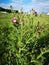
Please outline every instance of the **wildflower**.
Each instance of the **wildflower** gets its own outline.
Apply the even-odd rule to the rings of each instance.
[[[41,30],[38,26],[37,31],[39,35],[41,34]]]
[[[15,23],[17,22],[17,21],[16,17],[15,17],[11,20]]]
[[[41,30],[39,30],[37,31],[39,35],[41,34]]]
[[[22,23],[24,26],[24,18],[22,18]]]
[[[19,27],[19,23],[17,19],[16,18],[15,16],[12,20],[12,21],[14,25],[14,26],[18,28]]]
[[[34,12],[35,16],[37,16],[37,12],[36,11]]]

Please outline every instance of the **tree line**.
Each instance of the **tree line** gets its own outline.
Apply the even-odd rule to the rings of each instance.
[[[6,12],[11,13],[11,9],[6,9],[2,7],[0,7],[0,12],[3,11],[1,12]],[[13,13],[15,11],[17,14],[18,12],[18,10],[14,10],[13,9]]]

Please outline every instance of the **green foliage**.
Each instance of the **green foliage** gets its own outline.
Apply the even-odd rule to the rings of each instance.
[[[15,15],[17,19],[18,23],[13,23],[12,21],[13,15],[11,14],[1,14],[0,12],[1,17],[0,15],[0,65],[45,65],[43,64],[48,65],[49,64],[48,60],[49,62],[49,16],[45,15],[46,16],[39,16],[39,14],[36,18],[34,15],[30,14],[20,14],[22,13],[18,14]]]

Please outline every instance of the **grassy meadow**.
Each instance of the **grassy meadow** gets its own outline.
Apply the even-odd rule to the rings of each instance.
[[[36,16],[32,14],[28,14],[14,13],[16,14],[8,13],[0,13],[0,65],[49,65],[49,16],[45,14],[39,14]],[[15,24],[12,20],[12,19],[14,16],[16,17],[17,21]]]

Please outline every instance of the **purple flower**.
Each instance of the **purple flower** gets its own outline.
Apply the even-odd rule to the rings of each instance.
[[[15,16],[13,19],[12,17],[12,20],[15,24],[17,21],[16,17]]]

